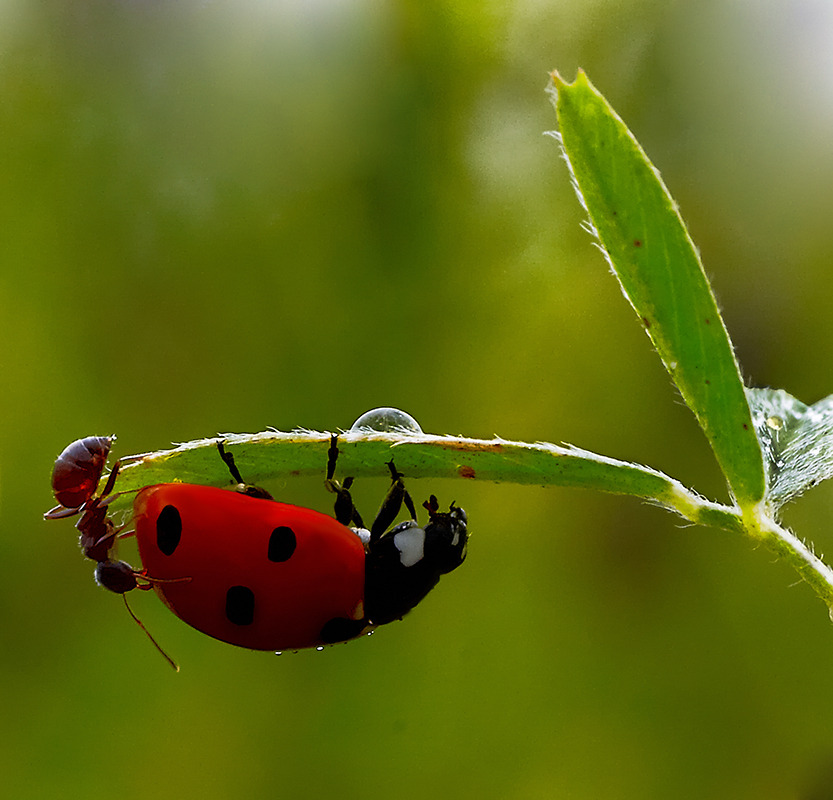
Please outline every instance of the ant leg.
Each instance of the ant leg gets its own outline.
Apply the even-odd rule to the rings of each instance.
[[[68,508],[61,505],[58,505],[44,513],[44,519],[49,520],[68,518],[69,517],[74,516],[80,513],[84,505],[74,508]]]
[[[405,487],[402,473],[398,472],[392,459],[387,465],[391,473],[392,483],[371,527],[371,542],[378,540],[390,526],[399,514],[403,503],[407,509],[412,520],[416,520],[416,510],[412,499]]]
[[[108,478],[103,490],[99,495],[99,498],[103,498],[109,495],[113,489],[121,467],[121,461],[117,460],[114,464],[108,476]]]
[[[334,505],[334,514],[337,521],[346,526],[352,525],[364,529],[364,524],[354,504],[349,490],[353,482],[352,476],[344,479],[343,483],[338,482],[334,477],[339,452],[337,444],[339,436],[332,434],[330,441],[330,446],[328,450],[328,459],[325,486],[329,492],[336,494],[336,499]]]

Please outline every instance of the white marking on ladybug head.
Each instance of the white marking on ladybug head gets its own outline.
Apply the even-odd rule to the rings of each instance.
[[[360,538],[360,539],[366,550],[369,546],[371,533],[367,528],[362,528],[354,527],[350,529]]]
[[[425,530],[415,525],[396,533],[393,537],[394,544],[400,553],[400,562],[405,567],[411,567],[420,561],[424,557],[425,535]]]

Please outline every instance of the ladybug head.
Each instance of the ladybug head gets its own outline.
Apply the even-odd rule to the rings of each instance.
[[[425,506],[429,512],[430,519],[425,528],[425,552],[427,558],[439,574],[447,574],[462,564],[466,557],[468,536],[467,525],[467,517],[465,511],[452,503],[448,512],[438,512],[436,497],[432,496]]]
[[[371,541],[366,558],[365,581],[365,612],[371,624],[380,625],[401,618],[424,598],[438,582],[441,576],[460,566],[465,558],[467,542],[467,518],[465,512],[452,504],[447,512],[439,512],[436,498],[432,496],[425,506],[429,513],[429,522],[422,528],[413,520],[400,523],[376,541]]]

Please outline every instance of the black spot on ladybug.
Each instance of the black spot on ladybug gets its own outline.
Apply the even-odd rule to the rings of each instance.
[[[269,539],[267,556],[269,561],[274,562],[283,562],[288,560],[293,554],[297,546],[296,536],[293,530],[286,526],[281,526],[274,529],[271,534]]]
[[[227,619],[233,624],[243,626],[252,624],[254,617],[255,599],[253,591],[247,587],[238,585],[229,588],[226,595],[226,604],[225,611]]]
[[[359,635],[366,625],[366,620],[357,620],[341,617],[337,617],[329,620],[323,627],[320,634],[321,641],[330,644],[346,641]]]
[[[165,555],[169,556],[174,553],[180,542],[182,530],[182,520],[177,508],[171,505],[167,505],[162,510],[156,520],[157,544],[160,551]]]

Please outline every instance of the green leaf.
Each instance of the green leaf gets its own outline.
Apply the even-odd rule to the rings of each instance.
[[[498,438],[487,440],[425,434],[378,433],[350,431],[339,435],[338,475],[389,477],[386,463],[394,458],[397,469],[408,478],[458,478],[592,489],[644,498],[696,522],[739,532],[739,516],[731,509],[706,500],[665,474],[645,466],[620,461],[575,448],[546,443],[513,442]],[[173,449],[122,458],[115,492],[123,493],[110,504],[113,510],[132,504],[133,493],[144,486],[175,481],[208,485],[231,486],[232,479],[216,448],[219,441],[232,454],[244,480],[253,483],[304,475],[324,477],[331,434],[311,431],[270,431],[254,434],[230,434],[214,439],[205,439],[184,443]]]
[[[552,84],[563,150],[571,170],[579,197],[588,213],[592,228],[624,291],[663,362],[706,435],[735,498],[742,508],[754,505],[764,497],[765,480],[763,460],[732,346],[698,255],[673,200],[658,173],[626,126],[582,72],[570,86],[554,73]]]
[[[763,389],[748,389],[748,393],[755,426],[764,449],[767,472],[767,501],[776,509],[818,483],[833,476],[833,394],[809,407],[783,390]]]

